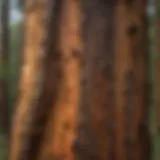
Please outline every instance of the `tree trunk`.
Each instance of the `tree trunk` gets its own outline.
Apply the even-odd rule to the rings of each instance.
[[[125,1],[121,0],[115,1],[100,1],[96,0],[88,1],[81,0],[81,10],[84,20],[82,24],[82,28],[83,38],[82,42],[83,46],[83,55],[84,61],[82,71],[82,80],[83,86],[81,90],[80,103],[80,108],[78,130],[76,140],[74,146],[76,159],[111,160],[109,159],[124,160],[134,159],[141,160],[150,159],[150,148],[147,117],[147,104],[145,104],[145,69],[147,53],[146,46],[146,28],[145,9],[146,5],[145,1],[141,0]]]
[[[43,135],[44,126],[46,125],[47,118],[53,103],[56,99],[57,91],[60,83],[61,71],[60,55],[56,48],[56,38],[57,22],[61,1],[57,0],[49,1],[51,0],[27,0],[25,6],[25,25],[24,46],[23,61],[20,80],[19,84],[19,88],[15,112],[13,119],[12,130],[12,135],[10,153],[10,160],[35,160],[37,156]]]

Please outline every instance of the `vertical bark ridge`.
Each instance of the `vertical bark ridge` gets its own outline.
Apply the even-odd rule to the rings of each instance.
[[[150,148],[148,128],[147,114],[147,104],[145,104],[145,92],[146,84],[145,67],[146,63],[145,63],[147,55],[146,48],[147,33],[146,28],[146,21],[145,14],[146,0],[138,1],[126,1],[126,3],[119,2],[117,7],[116,18],[116,43],[115,50],[116,48],[116,58],[115,62],[116,68],[116,93],[116,120],[117,124],[116,127],[117,131],[116,133],[117,159],[124,159],[128,160],[135,159],[142,159],[150,157]],[[145,158],[145,153],[146,149],[148,153]]]
[[[114,121],[113,116],[114,100],[113,102],[114,94],[114,74],[113,70],[114,60],[114,52],[113,48],[114,38],[114,23],[113,19],[114,17],[115,1],[105,1],[91,0],[87,1],[81,0],[80,3],[81,7],[82,19],[81,23],[82,31],[81,29],[82,37],[83,55],[81,75],[81,89],[79,114],[78,123],[78,129],[76,138],[74,142],[74,147],[76,159],[88,159],[97,160],[99,159],[104,160],[109,158],[114,160],[114,132]]]
[[[129,5],[131,5],[130,9],[131,15],[130,13],[131,24],[130,24],[133,29],[134,27],[132,34],[130,35],[132,47],[132,55],[134,71],[134,105],[132,121],[131,122],[132,128],[131,132],[132,134],[131,139],[132,137],[132,159],[150,159],[150,142],[148,127],[148,103],[145,103],[145,101],[148,102],[146,95],[148,92],[148,85],[146,85],[147,81],[146,71],[147,67],[147,59],[148,55],[147,50],[147,33],[146,12],[146,1],[144,0],[140,1],[136,0]]]
[[[116,104],[115,108],[116,130],[116,140],[115,144],[116,148],[115,152],[116,156],[116,160],[126,160],[130,159],[131,155],[130,140],[131,133],[130,128],[131,116],[131,112],[133,108],[132,83],[133,72],[132,69],[131,46],[129,37],[128,36],[130,22],[129,13],[126,3],[125,3],[121,1],[117,1],[119,2],[116,7],[115,18],[115,27],[116,25],[115,34],[115,74],[116,78],[115,93],[116,98],[115,100]]]
[[[17,106],[13,120],[13,124],[10,157],[11,160],[31,160],[35,160],[42,136],[45,123],[54,98],[56,99],[56,94],[59,83],[58,80],[57,75],[60,75],[59,54],[54,50],[55,45],[56,33],[56,20],[59,9],[60,1],[50,1],[40,0],[36,1],[28,0],[26,1],[25,18],[25,34],[23,62],[19,87],[19,93],[17,101]],[[49,36],[52,32],[53,37]]]
[[[61,84],[58,91],[57,96],[57,101],[53,104],[53,108],[50,115],[45,133],[44,142],[42,143],[42,147],[40,152],[39,159],[44,160],[48,158],[55,159],[72,160],[74,159],[72,151],[72,140],[74,139],[76,122],[76,118],[78,105],[79,87],[79,73],[81,58],[81,46],[79,32],[79,20],[80,20],[77,1],[71,0],[64,0],[62,3],[60,19],[59,21],[58,40],[56,48],[60,52],[61,58],[60,58],[62,70]]]

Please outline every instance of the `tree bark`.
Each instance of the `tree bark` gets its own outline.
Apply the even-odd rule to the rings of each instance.
[[[61,58],[60,59],[62,68],[61,83],[58,93],[56,103],[53,104],[53,108],[50,114],[50,116],[46,130],[46,134],[43,141],[42,148],[39,154],[39,159],[44,160],[48,158],[68,160],[72,160],[74,159],[72,151],[72,141],[74,137],[75,132],[76,120],[76,115],[78,106],[79,86],[79,71],[81,59],[81,53],[80,49],[81,49],[79,33],[79,21],[80,19],[78,10],[77,1],[71,0],[63,0],[61,5],[61,14],[59,20],[59,26],[57,48],[59,50]]]
[[[78,122],[78,129],[76,137],[74,144],[75,155],[77,160],[83,159],[86,160],[90,159],[94,160],[98,160],[114,159],[115,154],[114,153],[115,149],[114,138],[115,140],[114,129],[115,122],[114,119],[114,114],[113,110],[115,106],[114,99],[115,78],[114,71],[114,28],[115,30],[114,16],[116,4],[115,0],[110,1],[96,0],[80,0],[82,19],[81,27],[83,52],[82,68],[81,75],[81,85],[80,106]]]
[[[75,144],[74,144],[76,159],[85,159],[102,160],[108,159],[125,160],[134,159],[141,160],[150,159],[150,146],[148,129],[147,112],[148,108],[145,99],[146,86],[145,63],[147,55],[146,42],[147,38],[145,13],[146,1],[140,0],[127,1],[121,0],[113,1],[97,1],[99,0],[85,1],[81,0],[81,10],[84,20],[82,24],[82,29],[83,37],[82,41],[83,47],[83,57],[84,59],[82,71],[82,81],[83,85],[81,90],[80,103],[80,108],[78,129]]]
[[[61,70],[60,55],[57,51],[55,46],[56,46],[57,37],[56,33],[57,27],[57,22],[61,1],[57,0],[49,1],[51,0],[27,0],[25,6],[25,25],[24,46],[23,61],[20,80],[19,84],[19,88],[15,112],[13,119],[12,130],[12,135],[10,153],[10,160],[35,160],[37,156],[43,135],[46,123],[52,104],[56,99],[57,92],[60,82],[59,80],[61,76]]]
[[[130,34],[130,21],[131,21],[128,7],[128,3],[123,3],[121,0],[117,2],[115,13],[115,27],[116,25],[115,32],[115,85],[115,104],[116,102],[115,109],[115,151],[116,157],[115,155],[116,160],[127,160],[127,158],[131,158],[132,157],[132,153],[130,148],[131,134],[131,114],[134,106],[133,93],[133,69],[132,52]]]
[[[150,101],[149,100],[149,94],[148,73],[148,57],[149,59],[148,50],[148,40],[147,31],[148,27],[147,20],[146,9],[147,1],[143,0],[140,1],[136,0],[132,4],[133,8],[132,15],[132,25],[136,25],[136,30],[132,36],[133,37],[132,42],[133,61],[134,71],[134,83],[135,87],[134,94],[135,106],[133,111],[132,130],[131,129],[133,140],[134,140],[132,144],[136,146],[133,149],[133,155],[135,159],[151,159],[151,155],[149,125],[149,119],[148,114]]]

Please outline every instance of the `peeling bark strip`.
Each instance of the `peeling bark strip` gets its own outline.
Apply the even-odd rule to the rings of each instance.
[[[72,141],[75,135],[76,115],[78,106],[79,86],[79,73],[81,57],[81,49],[79,31],[79,22],[80,18],[77,3],[77,1],[73,0],[63,0],[61,5],[61,14],[59,18],[58,28],[59,28],[57,32],[58,36],[57,46],[55,47],[59,50],[60,54],[60,60],[62,73],[60,78],[61,84],[58,91],[56,100],[53,104],[53,107],[51,111],[47,126],[43,144],[39,154],[39,160],[47,160],[48,157],[52,157],[52,159],[57,160],[72,160],[74,159],[72,151]]]
[[[114,56],[113,46],[114,42],[114,24],[113,20],[114,18],[115,0],[110,1],[98,0],[80,0],[82,19],[81,28],[82,26],[83,55],[83,59],[81,75],[81,87],[80,106],[78,122],[78,127],[77,136],[74,142],[74,149],[77,160],[91,160],[99,160],[114,159],[114,138],[113,130],[114,126],[113,111],[114,105],[113,101],[114,95],[114,75],[113,71],[114,61],[113,62]]]
[[[35,0],[37,1],[30,0],[26,0],[25,21],[25,35],[24,54],[22,70],[19,88],[19,95],[15,112],[13,119],[12,138],[11,143],[11,147],[10,160],[35,160],[36,158],[43,132],[44,127],[49,111],[52,106],[53,99],[56,99],[56,93],[58,89],[59,84],[60,68],[59,53],[55,51],[56,33],[57,24],[56,20],[59,13],[60,0],[46,0]]]

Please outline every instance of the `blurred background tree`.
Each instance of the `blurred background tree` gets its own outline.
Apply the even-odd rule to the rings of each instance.
[[[14,0],[2,0],[0,3],[1,3],[0,14],[0,31],[1,35],[0,40],[0,68],[1,72],[0,73],[0,85],[1,91],[0,106],[0,132],[0,159],[6,159],[5,157],[7,156],[8,152],[8,147],[10,132],[10,124],[12,113],[13,104],[15,98],[17,79],[18,81],[19,60],[19,53],[20,43],[19,43],[22,37],[19,31],[21,30],[20,27],[22,19],[20,18],[22,17],[20,12],[18,8],[16,8],[16,1]]]

